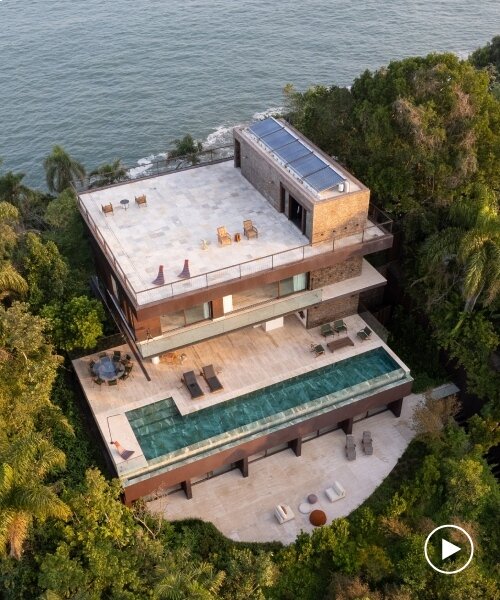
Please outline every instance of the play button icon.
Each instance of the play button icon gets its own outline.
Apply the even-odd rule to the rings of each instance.
[[[474,548],[471,536],[462,528],[455,525],[443,525],[434,529],[427,537],[424,547],[424,551],[425,557],[430,566],[437,572],[445,574],[455,574],[460,572],[466,568],[470,563],[473,557]],[[447,540],[450,537],[459,543],[460,538],[464,540],[464,544],[460,546]],[[469,546],[469,554],[466,559],[464,552],[466,546]],[[457,561],[463,558],[463,564],[456,569]],[[439,546],[441,550],[440,561],[438,550]],[[453,556],[454,558],[451,562],[446,560]],[[450,565],[451,569],[445,568],[448,562]],[[439,563],[434,565],[433,560]],[[461,551],[461,555],[455,556]]]
[[[442,539],[441,546],[441,559],[443,560],[456,553],[460,551],[462,549],[461,548],[451,543],[444,539]]]

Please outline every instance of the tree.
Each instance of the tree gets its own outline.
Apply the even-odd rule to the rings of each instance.
[[[107,186],[127,178],[127,169],[122,164],[120,158],[110,163],[104,164],[92,171],[89,175],[90,178],[94,178],[90,186],[91,188]]]
[[[72,181],[82,179],[85,175],[85,169],[83,165],[74,159],[59,145],[54,145],[51,154],[47,156],[43,163],[46,174],[46,179],[47,185],[50,191],[60,193],[71,186]]]
[[[69,351],[76,349],[85,349],[94,348],[98,340],[103,334],[102,323],[104,319],[104,313],[101,303],[86,296],[77,296],[65,303],[53,302],[42,309],[41,313],[49,322],[54,342],[57,347]]]
[[[193,165],[199,162],[198,156],[202,149],[202,145],[200,141],[195,141],[191,135],[187,134],[181,139],[174,140],[175,148],[168,153],[169,158],[175,158],[180,157],[188,159]]]
[[[32,233],[28,233],[25,238],[25,255],[23,261],[24,269],[29,288],[29,303],[34,311],[39,311],[46,304],[64,297],[69,271],[68,265],[61,255],[55,243],[51,241],[43,242],[39,235]]]
[[[34,520],[43,521],[51,517],[65,520],[69,515],[69,509],[65,503],[58,498],[53,488],[43,483],[48,475],[63,468],[65,464],[64,454],[52,446],[42,435],[33,434],[28,437],[19,438],[5,449],[0,449],[0,553],[4,553],[8,546],[11,556],[18,559],[21,557],[23,545],[28,535],[29,529]]]

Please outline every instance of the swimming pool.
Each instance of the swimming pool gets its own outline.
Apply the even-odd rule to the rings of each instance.
[[[406,374],[384,348],[380,347],[233,399],[184,416],[179,413],[171,397],[125,413],[143,451],[146,460],[155,462],[166,455],[180,458],[248,436],[262,430],[285,426],[296,418],[307,415],[325,406],[348,400],[355,400],[356,394],[374,390],[395,379],[400,379]]]

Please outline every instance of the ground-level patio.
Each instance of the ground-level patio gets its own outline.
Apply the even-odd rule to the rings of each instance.
[[[302,455],[298,458],[290,448],[249,464],[249,477],[243,478],[239,470],[233,470],[193,486],[193,499],[187,501],[182,491],[150,501],[148,505],[149,509],[169,520],[197,518],[212,522],[223,534],[236,541],[280,541],[285,544],[292,543],[301,530],[309,532],[314,529],[309,520],[309,515],[300,513],[299,504],[306,502],[309,494],[317,494],[318,502],[312,507],[325,511],[328,524],[335,518],[346,516],[367,499],[392,470],[414,435],[411,425],[414,408],[422,400],[422,396],[413,394],[404,399],[401,418],[396,419],[390,411],[379,413],[355,423],[353,430],[357,446],[357,458],[353,461],[347,461],[344,450],[345,436],[341,428],[303,443]],[[288,504],[292,509],[296,517],[280,526],[274,515],[274,507],[279,504]],[[324,491],[337,479],[346,490],[346,497],[333,503],[328,500]],[[370,456],[365,456],[360,445],[363,430],[371,430],[375,452]]]

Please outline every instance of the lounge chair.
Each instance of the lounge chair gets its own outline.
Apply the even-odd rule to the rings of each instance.
[[[132,456],[135,452],[134,450],[128,450],[124,448],[123,447],[118,441],[113,441],[112,443],[116,448],[119,454],[122,459],[126,460]]]
[[[364,431],[363,433],[362,442],[362,446],[363,450],[366,455],[372,455],[373,453],[373,442],[370,431]]]
[[[284,504],[280,504],[275,507],[274,513],[279,523],[282,524],[295,518],[295,516],[292,510],[288,505]]]
[[[257,228],[253,225],[252,220],[244,220],[243,222],[244,234],[247,239],[253,238],[254,237],[258,237],[258,232]]]
[[[320,344],[311,344],[310,350],[315,354],[315,357],[317,357],[324,354],[326,352],[325,351],[324,347]]]
[[[334,330],[331,325],[331,324],[328,323],[321,326],[321,335],[326,338],[327,337],[330,335],[333,336],[334,334]]]
[[[351,461],[356,459],[356,445],[354,441],[354,437],[352,434],[348,434],[347,436],[346,434],[346,439],[345,450],[347,459]]]
[[[146,195],[140,195],[142,196],[135,197],[135,201],[139,208],[141,205],[147,206],[147,202]]]
[[[335,320],[334,323],[333,328],[336,333],[340,333],[342,331],[346,331],[347,333],[347,327],[343,320],[341,319],[337,320]]]
[[[338,481],[334,481],[333,485],[325,490],[325,494],[332,503],[345,497],[346,493],[344,488]]]
[[[106,205],[102,205],[101,204],[103,213],[107,215],[108,214],[114,214],[113,207],[111,203],[110,203]]]
[[[180,380],[186,385],[190,394],[193,399],[203,396],[204,394],[201,388],[198,383],[195,373],[191,370],[192,371],[185,372]]]
[[[357,336],[363,341],[370,338],[372,332],[370,328],[367,326],[365,326],[362,330],[358,331]]]
[[[202,367],[202,374],[206,381],[210,389],[211,393],[222,390],[223,386],[217,376],[214,369],[213,364]]]
[[[218,241],[220,245],[228,245],[232,242],[230,234],[229,234],[224,226],[222,226],[217,228],[217,231]]]

